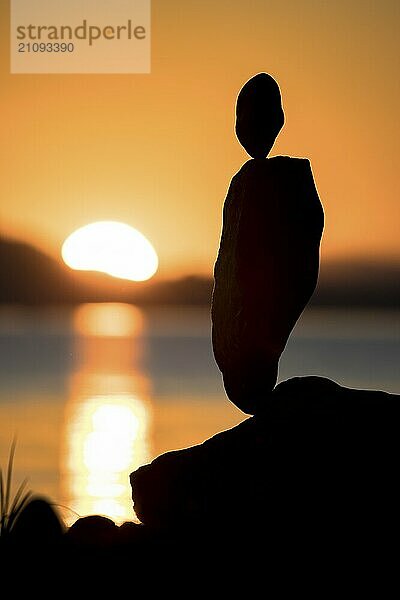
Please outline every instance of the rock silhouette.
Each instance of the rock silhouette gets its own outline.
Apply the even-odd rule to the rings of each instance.
[[[147,528],[177,542],[183,548],[201,548],[201,557],[228,555],[231,564],[249,567],[248,574],[267,573],[266,582],[277,571],[280,581],[289,574],[310,572],[312,581],[327,568],[323,581],[330,581],[346,571],[337,561],[350,565],[354,576],[356,563],[376,567],[380,559],[390,563],[390,547],[399,498],[395,474],[398,460],[398,396],[382,392],[349,389],[323,377],[296,377],[276,385],[279,360],[291,331],[315,289],[319,270],[319,247],[325,219],[308,160],[281,156],[266,158],[284,122],[278,85],[267,74],[259,74],[245,85],[238,97],[236,130],[239,140],[252,157],[232,180],[225,202],[221,240],[216,264],[212,306],[212,337],[214,353],[228,396],[241,410],[254,416],[196,446],[164,454],[130,475],[135,512]]]
[[[328,379],[320,377],[298,377],[277,384],[263,410],[231,429],[217,434],[200,445],[164,454],[131,474],[132,495],[136,512],[143,523],[155,529],[169,530],[173,536],[193,537],[193,544],[204,542],[211,548],[210,538],[237,540],[235,548],[246,548],[246,554],[256,556],[260,544],[274,548],[281,542],[289,548],[298,542],[302,552],[333,554],[346,552],[344,540],[348,540],[350,553],[364,551],[372,556],[386,545],[392,535],[399,497],[395,475],[399,449],[398,431],[399,396],[378,391],[368,391],[345,388]],[[299,554],[295,560],[308,560]]]
[[[236,110],[236,131],[238,139],[253,159],[246,162],[232,180],[224,203],[222,232],[219,251],[214,270],[214,285],[212,303],[212,340],[215,359],[223,376],[224,386],[229,399],[245,413],[254,414],[260,409],[276,384],[279,360],[294,326],[316,287],[319,268],[319,249],[324,223],[323,211],[315,185],[309,160],[280,156],[266,158],[284,122],[279,87],[272,77],[261,72],[246,83],[238,96]]]

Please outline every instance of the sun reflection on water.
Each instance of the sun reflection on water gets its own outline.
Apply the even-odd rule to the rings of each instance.
[[[145,327],[145,322],[143,312],[136,306],[118,303],[88,303],[78,306],[74,312],[73,319],[74,331],[83,336],[112,337],[121,337],[123,338],[132,337],[136,338],[143,334]]]
[[[134,519],[129,480],[129,473],[150,459],[150,424],[149,382],[140,370],[140,358],[143,348],[143,333],[145,326],[143,315],[137,307],[120,304],[86,304],[77,308],[74,315],[74,326],[76,334],[76,355],[79,360],[79,365],[70,382],[71,393],[66,412],[62,474],[62,481],[64,493],[63,503],[81,516],[96,514],[108,516],[118,523]],[[68,525],[77,518],[67,515]]]

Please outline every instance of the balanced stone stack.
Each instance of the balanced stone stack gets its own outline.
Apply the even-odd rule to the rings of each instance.
[[[294,552],[296,562],[303,556],[302,565],[329,556],[330,562],[342,557],[374,555],[390,546],[399,498],[397,489],[398,453],[398,397],[383,392],[348,389],[322,377],[292,378],[276,386],[279,360],[294,326],[315,289],[319,267],[319,251],[324,218],[308,160],[283,157],[266,158],[284,122],[279,87],[269,75],[259,74],[246,83],[238,96],[236,130],[238,138],[251,157],[232,180],[225,203],[220,248],[214,271],[215,279],[212,307],[212,344],[228,398],[250,417],[233,429],[218,434],[198,446],[164,454],[130,475],[135,512],[148,528],[179,540],[182,548],[197,546],[204,542],[207,553],[220,545],[241,556],[262,556],[264,561]]]

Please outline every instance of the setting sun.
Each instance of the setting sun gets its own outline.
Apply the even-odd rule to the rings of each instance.
[[[76,230],[67,238],[63,244],[61,252],[64,262],[73,269],[81,270],[100,271],[115,277],[135,281],[143,281],[152,277],[158,269],[158,257],[152,245],[139,231],[124,223],[109,221],[102,221],[89,224]]]

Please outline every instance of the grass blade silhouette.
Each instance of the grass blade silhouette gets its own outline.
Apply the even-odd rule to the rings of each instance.
[[[27,478],[21,483],[13,499],[11,497],[12,476],[16,444],[16,439],[14,438],[11,445],[8,461],[6,477],[3,477],[3,471],[0,467],[0,537],[9,534],[16,520],[32,495],[32,491],[25,491],[27,483]]]
[[[0,469],[0,536],[1,536],[4,526],[4,520],[5,516],[4,511],[4,489],[3,472],[1,468]]]
[[[11,487],[13,465],[15,452],[16,443],[16,439],[14,438],[11,445],[8,463],[6,485],[5,492],[4,513],[7,520],[9,513],[9,507]]]

